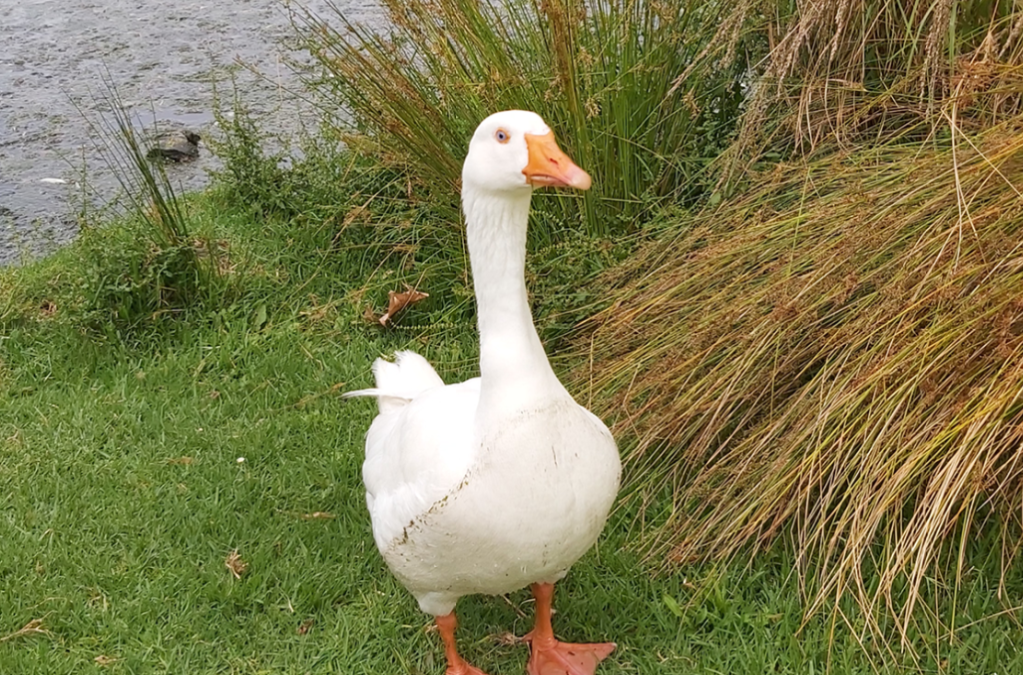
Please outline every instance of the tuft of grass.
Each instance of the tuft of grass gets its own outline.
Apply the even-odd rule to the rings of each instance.
[[[479,122],[494,111],[511,108],[534,109],[552,124],[569,154],[596,177],[594,189],[581,196],[549,196],[539,200],[538,242],[546,246],[559,240],[556,221],[581,222],[588,233],[601,237],[630,231],[660,203],[699,193],[705,164],[731,136],[743,98],[741,85],[759,42],[745,42],[741,24],[728,19],[728,8],[716,3],[533,1],[490,3],[473,0],[385,2],[393,29],[384,36],[352,21],[335,5],[324,19],[307,12],[299,16],[309,49],[319,68],[307,80],[327,109],[343,108],[337,122],[351,146],[409,174],[417,189],[435,187],[430,198],[446,205],[454,225],[458,176],[468,137]],[[729,29],[727,40],[718,35],[723,22]]]
[[[146,146],[112,83],[107,79],[104,94],[108,115],[89,122],[93,130],[97,149],[122,186],[119,217],[130,223],[133,237],[120,239],[118,247],[110,248],[111,238],[86,227],[81,236],[84,243],[78,250],[91,259],[79,289],[88,310],[97,315],[97,325],[126,329],[166,316],[178,314],[199,303],[221,301],[228,290],[225,277],[230,264],[221,243],[199,235],[194,229],[185,200],[177,193],[160,162],[148,159]]]
[[[592,321],[577,349],[590,365],[577,373],[620,438],[629,440],[628,481],[632,500],[668,483],[674,490],[672,514],[648,536],[647,553],[665,567],[756,552],[787,532],[798,542],[797,565],[813,610],[851,595],[873,616],[891,612],[903,640],[925,608],[918,600],[924,588],[934,583],[954,598],[978,553],[975,540],[991,528],[999,533],[992,552],[1008,572],[1019,550],[1023,405],[1023,305],[1020,301],[1023,119],[1016,118],[981,133],[962,133],[931,149],[892,144],[764,170],[740,197],[695,215],[601,279],[613,303]]]

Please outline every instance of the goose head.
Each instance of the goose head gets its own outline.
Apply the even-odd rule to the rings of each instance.
[[[462,174],[463,189],[491,193],[528,193],[534,188],[548,186],[587,190],[591,184],[590,176],[561,151],[550,128],[538,114],[529,111],[511,110],[492,114],[479,125],[471,139]]]

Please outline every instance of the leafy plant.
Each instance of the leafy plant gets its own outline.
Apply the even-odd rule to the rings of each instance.
[[[250,113],[235,96],[230,110],[225,110],[218,104],[214,113],[220,132],[210,140],[210,146],[223,163],[222,168],[213,173],[225,197],[237,203],[258,218],[290,218],[300,213],[304,205],[301,185],[292,177],[293,159],[283,150],[267,152],[268,145],[274,141],[259,127]]]

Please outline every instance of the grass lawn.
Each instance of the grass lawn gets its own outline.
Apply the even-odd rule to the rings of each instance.
[[[438,638],[412,599],[392,578],[373,545],[360,477],[362,439],[375,410],[369,401],[342,401],[337,392],[368,385],[371,359],[406,346],[428,355],[448,382],[472,375],[477,341],[470,321],[385,332],[367,321],[350,297],[364,279],[344,272],[347,252],[325,269],[285,227],[253,232],[246,218],[207,195],[196,202],[203,225],[247,255],[257,290],[226,308],[206,308],[177,319],[111,337],[86,326],[74,312],[74,290],[60,290],[87,260],[89,242],[80,242],[53,258],[0,276],[0,550],[0,674],[121,673],[407,673],[440,674],[444,666]],[[640,532],[634,512],[616,511],[603,538],[559,586],[554,630],[565,640],[617,641],[619,647],[598,673],[782,674],[900,672],[1023,673],[1022,633],[1009,614],[987,619],[1005,606],[996,598],[997,576],[975,570],[960,604],[959,630],[951,643],[914,632],[918,662],[895,643],[885,645],[820,615],[803,626],[803,600],[783,546],[747,567],[691,568],[676,576],[652,577],[634,550]],[[459,606],[461,648],[466,657],[492,675],[524,672],[527,649],[506,639],[529,630],[533,613],[528,592],[504,598],[466,597]],[[116,227],[98,237],[117,243],[133,235]],[[234,551],[240,559],[238,579],[225,562]]]

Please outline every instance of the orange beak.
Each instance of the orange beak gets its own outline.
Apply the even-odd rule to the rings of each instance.
[[[542,135],[524,134],[528,152],[528,164],[522,171],[528,183],[534,187],[550,186],[575,188],[581,190],[588,190],[592,184],[590,176],[561,151],[555,140],[553,132]]]

